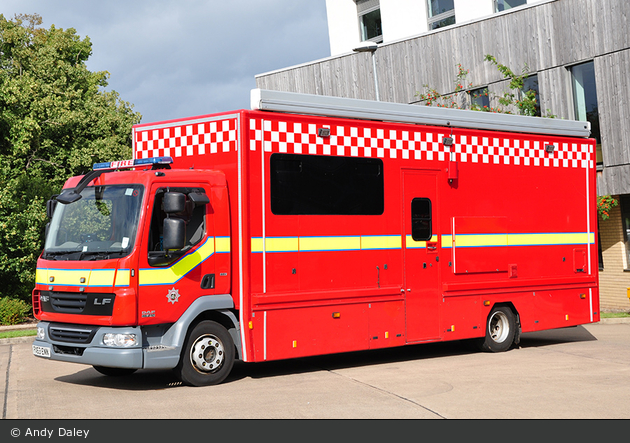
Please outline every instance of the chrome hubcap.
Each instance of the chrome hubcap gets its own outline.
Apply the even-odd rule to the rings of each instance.
[[[192,364],[195,369],[200,372],[207,373],[215,372],[220,368],[224,361],[224,348],[222,343],[214,335],[205,335],[198,338],[192,346],[190,355]]]
[[[489,321],[489,329],[492,340],[498,343],[501,343],[506,340],[509,332],[509,323],[506,315],[502,312],[498,311],[493,314]]]

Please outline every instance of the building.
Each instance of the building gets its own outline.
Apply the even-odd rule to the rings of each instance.
[[[599,219],[600,237],[600,302],[602,311],[630,311],[630,301],[627,294],[630,283],[630,77],[630,13],[627,0],[326,0],[331,52],[331,57],[255,76],[257,88],[424,105],[427,89],[433,89],[446,98],[455,97],[459,106],[497,107],[498,98],[506,92],[522,97],[523,91],[509,90],[509,81],[485,56],[490,55],[517,74],[528,73],[525,90],[534,90],[537,100],[536,114],[540,116],[591,121],[592,135],[598,142],[597,166],[598,196],[613,196],[618,205],[611,208],[609,219]],[[553,211],[553,200],[563,197],[550,195],[549,209]]]

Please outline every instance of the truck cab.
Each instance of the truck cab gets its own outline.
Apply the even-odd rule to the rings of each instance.
[[[230,229],[226,179],[219,171],[169,169],[173,159],[163,158],[96,164],[89,174],[69,179],[62,192],[47,204],[51,220],[47,227],[45,247],[38,261],[33,301],[34,315],[40,321],[33,351],[36,356],[93,365],[100,372],[110,375],[129,373],[141,368],[177,368],[189,330],[201,321],[216,323],[222,330],[212,335],[216,352],[208,353],[197,364],[200,375],[214,374],[217,366],[231,366],[238,342],[238,321],[234,313],[235,305],[230,293]],[[212,341],[206,340],[204,346],[210,349]],[[203,365],[214,366],[212,371],[206,370]],[[217,358],[218,353],[231,356]]]

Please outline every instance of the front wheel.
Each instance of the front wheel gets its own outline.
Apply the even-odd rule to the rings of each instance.
[[[516,330],[516,325],[515,316],[509,307],[498,307],[493,309],[488,318],[486,329],[486,336],[481,342],[481,349],[490,352],[500,352],[507,351],[512,345],[514,341]]]
[[[200,321],[190,332],[186,340],[179,363],[175,369],[176,374],[183,383],[193,386],[205,386],[219,384],[227,377],[232,368],[235,356],[233,341],[228,331],[221,325],[213,321]]]

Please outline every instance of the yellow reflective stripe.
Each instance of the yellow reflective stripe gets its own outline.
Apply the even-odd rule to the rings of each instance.
[[[399,235],[387,235],[383,236],[361,236],[361,250],[378,249],[400,249],[402,246],[402,237]]]
[[[70,269],[38,268],[36,271],[36,283],[44,285],[82,286],[104,287],[113,286],[116,273],[116,269]],[[81,282],[82,277],[85,281]],[[52,277],[53,281],[49,281]]]
[[[426,248],[426,241],[415,241],[412,237],[411,235],[407,235],[406,238],[406,248],[411,249],[422,248]],[[433,235],[430,240],[432,242],[436,242],[438,241],[438,237],[437,235]]]
[[[87,282],[88,286],[102,286],[100,287],[109,286],[113,286],[114,282],[115,275],[116,273],[114,269],[104,269],[102,270],[98,269],[94,269],[90,271],[90,276]]]
[[[492,247],[515,246],[565,245],[594,244],[595,233],[521,233],[519,234],[456,234],[455,239],[455,247]],[[452,246],[452,235],[444,235],[442,238],[442,247],[447,248]]]
[[[533,234],[508,234],[508,244],[511,246],[549,245],[561,245],[584,244],[594,244],[595,237],[594,233],[537,233]]]
[[[230,246],[230,237],[215,237],[215,252],[218,253],[229,253],[231,249]]]
[[[384,235],[382,236],[318,236],[296,237],[266,237],[263,245],[263,238],[259,237],[255,237],[251,238],[251,249],[253,253],[272,252],[296,252],[300,251],[307,252],[355,250],[386,249],[400,249],[402,246],[402,238],[398,235]]]
[[[37,268],[36,271],[36,284],[40,284],[42,285],[49,284],[48,275],[48,269],[44,268]]]
[[[455,247],[500,247],[508,245],[508,234],[456,234],[455,239]]]
[[[354,250],[361,250],[361,236],[340,236],[338,237],[299,237],[299,247],[300,251],[331,251]]]
[[[141,269],[139,273],[139,283],[141,286],[146,285],[165,285],[174,284],[208,258],[214,254],[214,238],[211,237],[206,240],[204,244],[194,251],[186,255],[169,267],[165,268],[159,268]]]
[[[261,253],[265,250],[265,252],[297,252],[299,245],[297,237],[266,237],[263,244],[263,238],[259,237],[251,238],[251,246],[252,252]]]
[[[299,248],[299,242],[297,237],[271,237],[264,240],[264,248],[266,252],[297,252]],[[261,240],[261,252],[262,250],[262,238]]]
[[[310,252],[327,251],[386,249],[400,249],[402,245],[402,237],[397,235],[382,235],[380,236],[322,236],[300,237],[266,237],[264,247],[265,252],[291,252],[306,251]],[[494,247],[517,246],[553,245],[590,244],[594,244],[594,233],[542,233],[520,234],[493,233],[495,234],[456,234],[456,247]],[[446,234],[441,236],[433,235],[430,241],[435,242],[441,241],[441,248],[453,248],[453,235]],[[253,253],[263,253],[263,238],[254,236],[251,240],[251,248]],[[406,247],[410,249],[419,248],[426,248],[426,241],[414,241],[411,235],[406,235]]]
[[[441,247],[444,248],[452,248],[452,235],[442,235],[441,238]]]
[[[116,272],[115,285],[117,287],[124,287],[129,286],[130,282],[130,270],[128,269],[120,269]]]
[[[263,239],[259,237],[255,237],[251,239],[251,251],[255,253],[259,253],[263,252]]]

